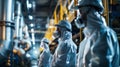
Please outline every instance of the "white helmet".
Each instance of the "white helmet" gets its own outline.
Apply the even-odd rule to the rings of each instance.
[[[73,8],[77,9],[81,7],[85,7],[90,6],[95,8],[98,12],[102,13],[104,9],[102,2],[102,0],[78,0],[78,5]]]
[[[65,28],[69,31],[72,31],[72,27],[69,21],[65,20],[62,20],[58,23],[60,24],[54,25],[61,28]]]

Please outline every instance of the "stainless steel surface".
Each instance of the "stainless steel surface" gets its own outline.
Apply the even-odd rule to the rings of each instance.
[[[9,22],[13,21],[14,17],[13,14],[14,16],[14,0],[0,0],[0,20],[3,21],[9,21]]]
[[[14,6],[14,0],[0,0],[0,54],[7,55],[7,51],[11,50],[12,48],[13,43],[12,45],[13,36],[13,32],[14,24],[13,20]]]
[[[18,37],[16,38],[20,37],[21,34],[19,33],[23,32],[19,30],[21,30],[21,25],[20,27],[21,23],[21,18],[22,20],[21,15],[22,15],[21,10],[21,3],[18,1],[16,1],[15,4],[15,37]]]

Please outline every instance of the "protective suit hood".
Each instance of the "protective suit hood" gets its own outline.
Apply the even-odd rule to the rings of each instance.
[[[104,17],[97,11],[94,8],[90,8],[89,12],[86,14],[86,20],[83,20],[83,18],[82,19],[80,18],[80,19],[75,19],[75,20],[79,20],[79,21],[75,21],[75,25],[77,26],[77,28],[87,27],[88,29],[93,29],[94,30],[94,29],[99,29],[104,27],[106,27],[106,23]],[[86,6],[84,9],[88,9]],[[81,22],[80,19],[82,20]]]
[[[101,17],[101,14],[95,10],[94,9],[90,9],[92,10],[88,13],[87,18],[87,22],[86,27],[94,30],[95,29],[97,28],[98,29],[105,27],[106,25],[105,19],[104,19],[102,15]]]
[[[71,38],[72,38],[72,32],[71,34],[72,28],[72,27],[69,21],[66,20],[62,20],[58,23],[60,24],[54,25],[57,26],[58,30],[56,31],[58,31],[58,35],[61,35],[59,36],[61,40],[65,40]]]

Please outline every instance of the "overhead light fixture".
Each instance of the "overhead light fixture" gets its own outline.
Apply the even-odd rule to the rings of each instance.
[[[34,32],[34,29],[32,27],[31,32]]]
[[[34,24],[32,23],[31,22],[30,27],[34,27]]]
[[[28,2],[30,1],[27,0],[27,6],[28,10],[30,8],[32,8],[32,4]]]
[[[30,20],[34,19],[32,18],[34,17],[30,15],[28,16]]]

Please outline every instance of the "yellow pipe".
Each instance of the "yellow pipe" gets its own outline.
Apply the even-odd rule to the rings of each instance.
[[[58,23],[57,19],[56,10],[54,12],[54,24],[57,24]]]
[[[63,20],[63,7],[61,2],[60,5],[60,20]]]
[[[109,25],[109,1],[108,0],[104,0],[103,2],[104,8],[104,14],[108,27]]]

